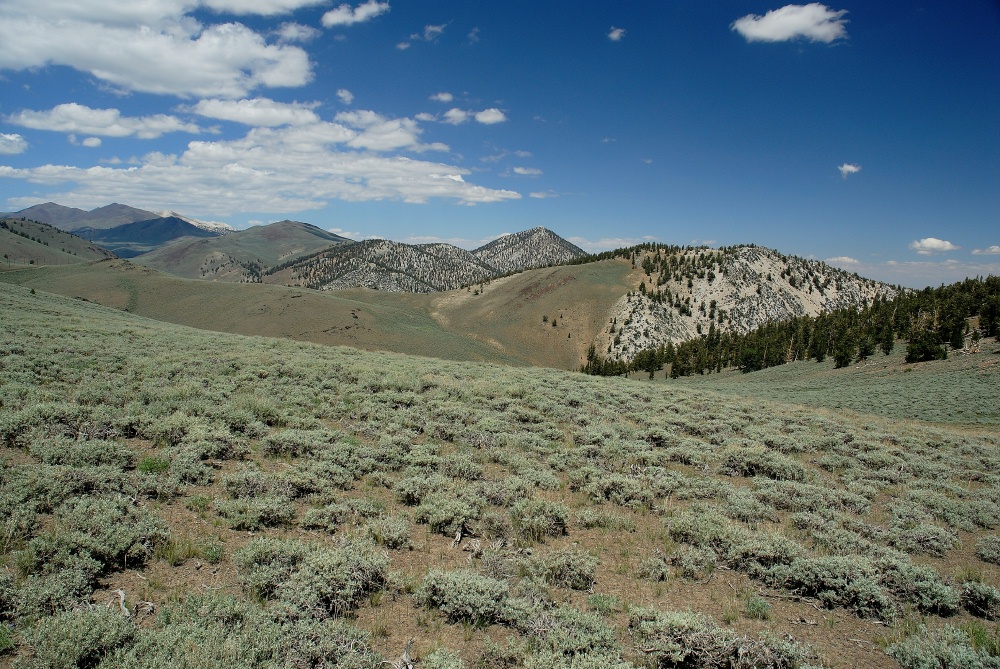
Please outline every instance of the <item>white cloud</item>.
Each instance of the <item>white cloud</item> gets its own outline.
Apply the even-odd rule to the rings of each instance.
[[[422,131],[414,120],[406,118],[396,119],[387,118],[372,111],[360,110],[340,113],[335,117],[336,121],[356,131],[355,135],[346,142],[349,147],[380,151],[403,149],[414,151],[426,151],[430,150],[443,151],[449,150],[447,146],[439,143],[429,144],[421,144],[418,138]]]
[[[322,122],[311,125],[253,129],[237,140],[192,141],[181,155],[147,154],[136,165],[80,167],[51,164],[23,169],[0,165],[0,178],[19,179],[50,190],[66,186],[65,192],[47,192],[45,198],[88,209],[121,200],[152,210],[175,209],[180,202],[194,216],[229,216],[239,213],[263,213],[286,214],[324,207],[331,199],[348,201],[395,200],[420,204],[439,197],[463,204],[489,203],[521,198],[517,192],[487,188],[464,180],[472,171],[457,166],[398,155],[379,155],[376,149],[415,143],[416,131],[405,119],[392,120],[370,113],[344,112],[335,123]],[[422,150],[423,145],[416,144],[405,149]]]
[[[349,90],[341,88],[337,90],[336,94],[343,104],[348,105],[352,103],[354,99],[354,95]]]
[[[837,168],[840,172],[843,178],[846,179],[849,175],[858,173],[862,170],[861,166],[855,164],[849,163],[844,163]]]
[[[28,148],[28,143],[21,135],[17,134],[0,133],[0,155],[14,155],[22,153]]]
[[[830,43],[847,35],[845,25],[847,21],[842,17],[848,12],[844,10],[836,11],[816,2],[805,5],[787,5],[779,9],[769,11],[763,16],[749,14],[735,21],[730,27],[750,42],[757,41],[776,42],[804,38],[814,41]]]
[[[443,122],[454,125],[458,125],[467,121],[468,121],[470,115],[469,112],[456,108],[452,108],[443,114]]]
[[[536,199],[543,199],[554,198],[559,196],[558,194],[552,191],[546,191],[542,192],[533,192],[529,193],[529,197]]]
[[[454,98],[453,94],[446,92],[439,92],[439,93],[432,95],[429,99],[440,102],[447,103],[452,102]]]
[[[480,27],[473,27],[467,35],[467,40],[469,44],[477,44],[480,40],[479,34],[480,32]]]
[[[322,34],[319,30],[309,26],[292,22],[281,24],[276,33],[282,43],[287,43],[300,42],[302,43],[310,41]]]
[[[236,15],[260,15],[267,16],[290,13],[299,8],[321,4],[325,0],[204,0],[201,4],[219,12],[224,12]]]
[[[512,170],[514,174],[522,176],[539,176],[544,172],[540,169],[536,168],[518,167],[514,167]]]
[[[608,39],[614,42],[618,42],[622,40],[626,33],[625,29],[612,26],[608,35]]]
[[[202,129],[195,124],[184,122],[174,116],[161,114],[143,117],[123,117],[118,109],[95,109],[75,103],[60,104],[49,111],[39,111],[23,110],[6,118],[7,122],[32,129],[115,137],[128,137],[132,136],[142,139],[154,139],[170,132],[200,133]]]
[[[446,27],[446,24],[441,24],[439,25],[429,25],[425,26],[422,39],[426,41],[433,41],[442,35]],[[419,35],[412,35],[410,39],[416,39],[420,38]]]
[[[98,80],[124,90],[184,96],[239,97],[258,87],[302,86],[313,77],[307,53],[297,46],[267,43],[264,36],[236,21],[204,26],[187,13],[200,4],[195,0],[147,0],[143,2],[114,2],[110,0],[79,0],[71,3],[60,0],[34,0],[30,2],[0,2],[0,68],[20,70],[61,64],[89,74]],[[254,11],[267,11],[307,4],[297,0],[283,3],[259,1],[248,6]]]
[[[323,27],[330,28],[336,26],[347,26],[368,21],[390,10],[389,3],[375,0],[369,0],[352,9],[349,4],[343,4],[336,8],[325,13],[321,20]]]
[[[409,42],[399,42],[396,46],[397,49],[402,51],[403,50],[409,49],[411,45]]]
[[[496,108],[491,108],[475,113],[475,120],[482,124],[494,124],[506,121],[508,119],[503,112]]]
[[[855,266],[860,265],[860,261],[854,258],[847,256],[839,256],[835,257],[828,258],[824,261],[834,265],[844,265]]]
[[[194,113],[209,118],[234,122],[257,127],[263,126],[300,125],[316,123],[320,118],[311,110],[316,104],[290,103],[281,103],[265,98],[256,98],[252,99],[232,100],[207,99],[200,101],[189,110]]]
[[[102,146],[102,142],[101,138],[97,137],[86,137],[81,143],[84,147],[95,148]]]
[[[971,252],[973,256],[974,255],[1000,255],[1000,245],[993,245],[983,249],[975,249]]]
[[[931,237],[927,237],[918,241],[913,241],[909,246],[910,249],[915,251],[921,255],[929,255],[958,250],[961,248],[951,243],[951,242]]]

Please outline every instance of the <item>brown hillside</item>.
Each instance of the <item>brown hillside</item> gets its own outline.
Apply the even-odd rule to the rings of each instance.
[[[447,330],[466,335],[495,347],[500,351],[526,358],[539,365],[563,369],[576,369],[585,362],[587,349],[608,322],[612,308],[624,294],[638,285],[639,275],[626,260],[610,260],[596,263],[533,270],[496,280],[483,286],[436,295],[432,302],[432,316]]]
[[[614,261],[529,271],[471,289],[426,295],[365,290],[319,291],[255,284],[222,284],[176,278],[131,262],[118,260],[71,267],[30,269],[2,274],[0,280],[111,306],[162,321],[234,334],[271,336],[330,345],[344,345],[367,350],[388,350],[438,358],[577,369],[582,363],[590,343],[606,323],[612,306],[637,280],[627,261]]]

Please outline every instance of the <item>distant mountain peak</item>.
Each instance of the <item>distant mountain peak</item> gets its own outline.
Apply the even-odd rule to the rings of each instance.
[[[209,221],[204,221],[188,217],[171,210],[167,210],[158,212],[161,217],[167,218],[171,217],[179,219],[199,228],[218,234],[228,234],[236,231],[236,229],[229,225],[221,222]]]
[[[587,255],[584,251],[548,229],[539,226],[525,231],[504,235],[473,251],[473,255],[481,261],[495,268],[503,274],[556,264],[562,264]]]

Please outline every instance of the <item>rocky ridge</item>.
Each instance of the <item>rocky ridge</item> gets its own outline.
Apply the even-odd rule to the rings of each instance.
[[[472,252],[444,243],[413,245],[381,239],[364,241],[323,250],[289,265],[265,273],[263,281],[326,290],[336,290],[359,287],[396,292],[413,292],[424,293],[445,291],[486,282],[498,277],[527,269],[571,261],[586,255],[583,251],[543,227],[502,237]]]
[[[613,359],[628,360],[642,350],[671,342],[675,343],[707,334],[713,325],[720,332],[746,333],[766,323],[848,307],[861,308],[870,304],[878,297],[890,299],[896,295],[897,288],[858,276],[820,262],[785,255],[770,249],[754,246],[737,246],[721,249],[684,249],[675,253],[649,252],[636,254],[632,262],[645,271],[639,289],[622,297],[612,309],[607,328],[595,343],[597,349]]]

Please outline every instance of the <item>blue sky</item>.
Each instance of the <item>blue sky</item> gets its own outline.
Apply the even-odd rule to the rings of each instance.
[[[681,244],[756,243],[903,285],[922,286],[1000,272],[1000,7],[992,0],[960,2],[800,4],[687,0],[592,3],[524,2],[245,0],[1,0],[0,10],[0,209],[15,211],[46,200],[88,209],[116,202],[244,227],[292,217],[356,238],[381,236],[402,241],[448,241],[470,249],[502,234],[542,225],[592,251],[651,240]]]

